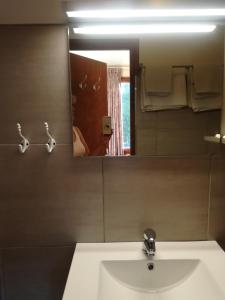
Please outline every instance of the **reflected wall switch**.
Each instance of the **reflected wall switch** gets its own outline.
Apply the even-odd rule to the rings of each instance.
[[[103,116],[102,121],[102,131],[103,135],[111,135],[112,133],[111,118],[110,116]]]

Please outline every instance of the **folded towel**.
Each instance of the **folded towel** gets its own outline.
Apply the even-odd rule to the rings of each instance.
[[[146,92],[150,95],[164,96],[168,96],[171,92],[172,88],[172,70],[171,66],[150,66],[145,68],[145,84]]]
[[[196,96],[196,98],[202,98],[207,97],[211,95],[214,96],[220,94],[222,90],[222,83],[223,79],[222,74],[222,67],[219,65],[195,65],[193,71],[193,82],[195,90]]]
[[[150,96],[146,91],[145,84],[145,69],[142,68],[140,80],[140,91],[141,105],[141,109],[143,112],[150,111],[155,111],[172,109],[180,109],[187,106],[187,95],[186,80],[186,76],[187,72],[185,68],[173,68],[172,73],[172,87],[171,89],[172,93],[165,97],[154,96]]]
[[[214,97],[210,97],[204,98],[204,101],[203,101],[200,99],[192,98],[191,108],[192,108],[194,112],[208,111],[212,110],[216,110],[221,109],[222,105],[222,99],[221,95],[218,95]]]
[[[195,74],[196,70],[190,69],[188,75],[188,106],[192,108],[194,112],[206,111],[211,110],[221,109],[222,105],[222,81],[220,84],[220,90],[218,84],[217,88],[215,83],[215,89],[210,88],[211,92],[209,92],[209,88],[207,93],[205,88],[200,90],[206,92],[202,93],[197,93],[196,90],[195,79],[196,81],[196,76]],[[220,65],[221,74],[221,78],[223,78],[223,75],[222,68]],[[204,76],[204,74],[201,75]]]

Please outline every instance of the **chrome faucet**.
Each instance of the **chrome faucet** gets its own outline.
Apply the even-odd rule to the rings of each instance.
[[[144,232],[144,244],[145,248],[144,251],[147,256],[154,256],[156,251],[156,250],[155,242],[156,234],[154,230],[147,228]]]

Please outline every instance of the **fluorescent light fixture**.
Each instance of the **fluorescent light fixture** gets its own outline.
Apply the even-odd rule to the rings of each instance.
[[[68,17],[91,19],[89,18],[98,19],[98,18],[105,19],[118,19],[123,18],[121,19],[138,18],[149,18],[172,17],[206,17],[221,16],[225,16],[225,8],[217,8],[212,9],[207,9],[150,9],[135,9],[137,10],[132,9],[128,9],[96,10],[86,10],[68,11],[67,13]]]
[[[216,25],[212,24],[173,24],[169,24],[149,24],[139,25],[141,24],[133,25],[123,25],[125,24],[117,25],[102,25],[82,26],[74,28],[74,34],[90,34],[101,35],[108,34],[112,35],[121,34],[157,34],[164,33],[162,34],[177,33],[203,33],[215,31]]]

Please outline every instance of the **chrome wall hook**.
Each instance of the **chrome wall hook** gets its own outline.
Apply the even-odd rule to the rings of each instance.
[[[87,87],[87,74],[85,74],[84,78],[79,84],[80,89],[85,90]]]
[[[51,153],[54,149],[56,146],[56,140],[53,138],[49,132],[49,127],[47,122],[44,122],[45,130],[46,128],[46,133],[49,139],[46,145],[47,152]]]
[[[93,84],[93,89],[94,91],[98,91],[101,87],[100,85],[101,77],[99,77],[97,81]]]
[[[22,139],[21,143],[19,145],[19,151],[23,154],[25,153],[28,148],[30,144],[28,139],[22,134],[22,128],[20,124],[21,123],[17,123],[17,128],[19,135]]]

